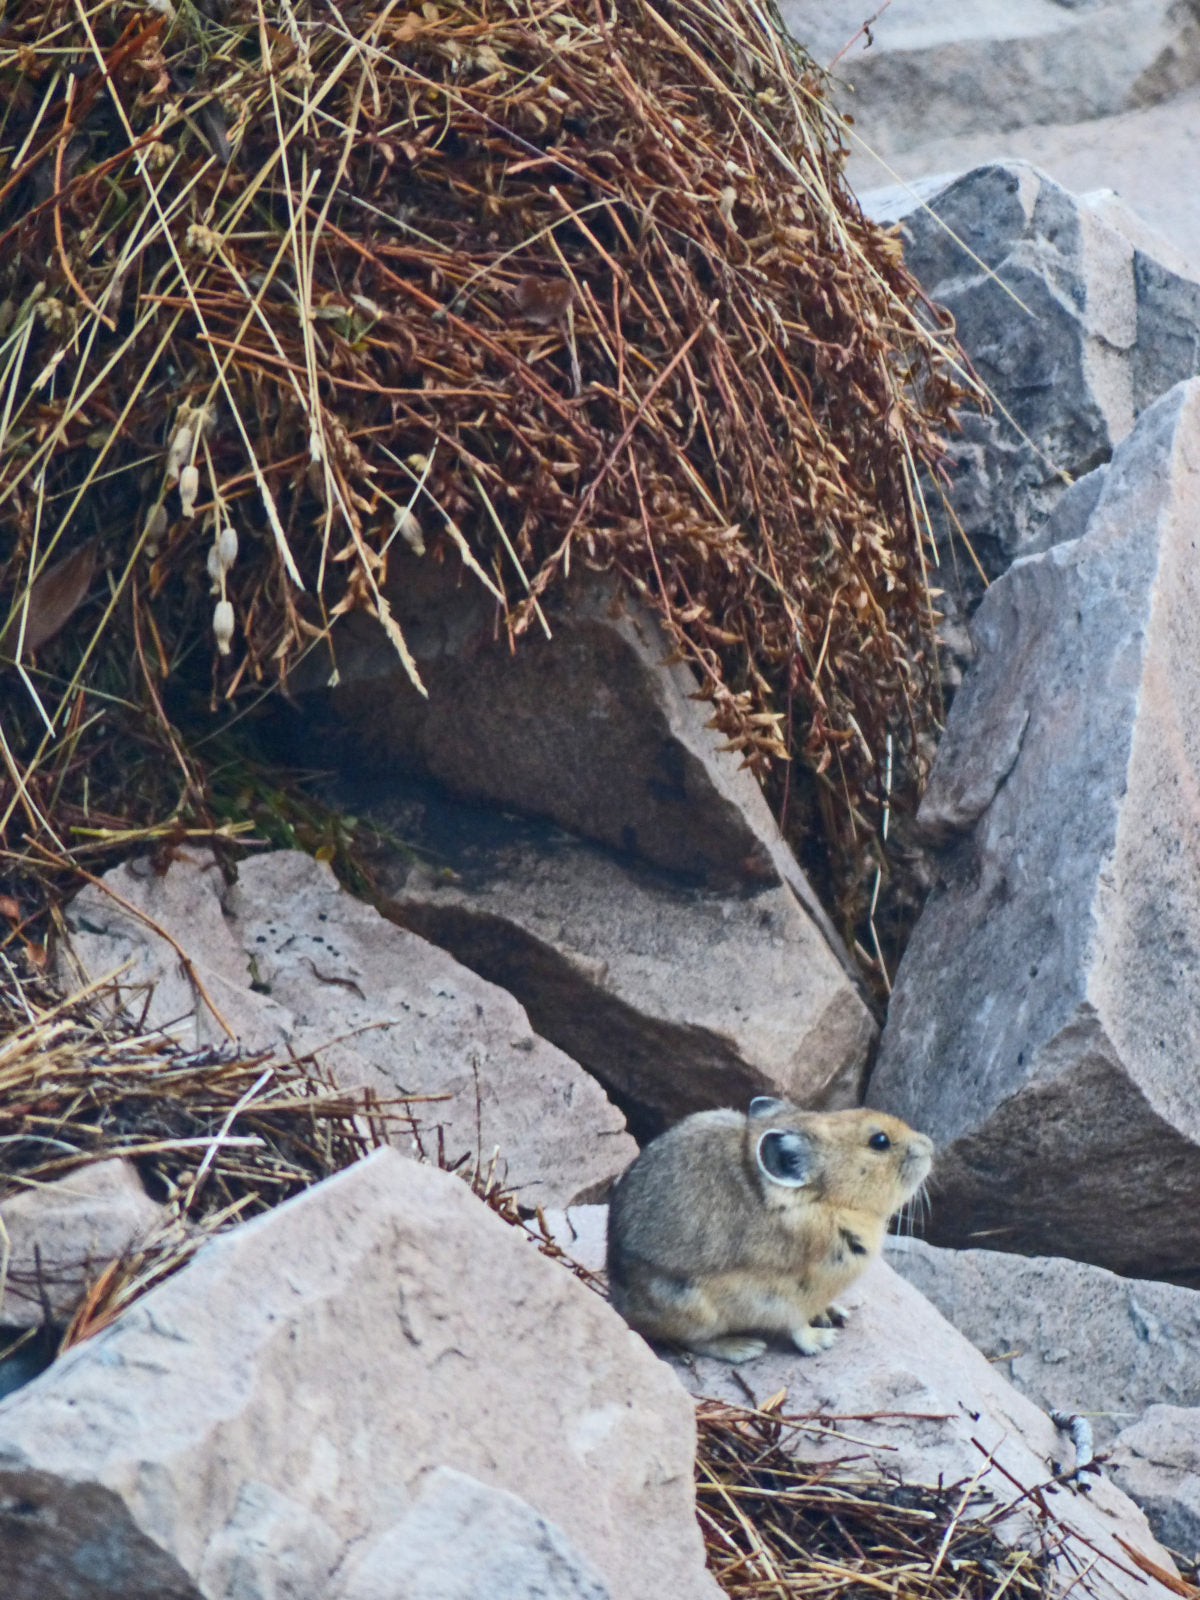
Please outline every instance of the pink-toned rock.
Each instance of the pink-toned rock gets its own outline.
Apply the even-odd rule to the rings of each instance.
[[[542,1213],[553,1242],[579,1265],[594,1273],[605,1272],[608,1205],[596,1204],[570,1207],[566,1210],[549,1210]]]
[[[215,1241],[106,1330],[0,1405],[0,1563],[7,1600],[198,1600],[198,1596],[320,1596],[413,1509],[433,1469],[447,1466],[489,1488],[514,1492],[562,1535],[617,1600],[719,1600],[694,1514],[692,1405],[674,1377],[598,1297],[487,1210],[459,1180],[385,1150]]]
[[[978,1475],[978,1488],[995,1503],[1013,1503],[1025,1488],[1045,1483],[1056,1474],[1055,1462],[1070,1468],[1073,1447],[1045,1415],[1021,1395],[916,1291],[882,1262],[875,1262],[843,1298],[852,1318],[831,1350],[813,1358],[775,1351],[736,1368],[706,1357],[673,1363],[693,1392],[746,1405],[746,1384],[758,1403],[786,1389],[784,1412],[805,1418],[794,1433],[785,1430],[787,1445],[800,1459],[822,1461],[849,1458],[857,1469],[867,1464],[905,1481],[952,1484]],[[1170,1556],[1154,1541],[1142,1512],[1107,1479],[1089,1477],[1086,1494],[1073,1486],[1051,1487],[1045,1499],[1059,1527],[1039,1528],[1036,1518],[1020,1507],[994,1527],[1002,1539],[1028,1544],[1063,1531],[1066,1542],[1054,1560],[1066,1583],[1096,1558],[1087,1582],[1094,1596],[1166,1600],[1166,1589],[1139,1573],[1118,1538],[1169,1571]]]
[[[1089,1264],[1063,1258],[1026,1256],[999,1251],[939,1249],[917,1239],[893,1238],[887,1251],[888,1262],[1001,1370],[1021,1393],[1043,1409],[1088,1415],[1098,1450],[1158,1401],[1185,1408],[1200,1402],[1200,1291],[1165,1282],[1123,1277]]]
[[[691,1111],[747,1102],[757,1094],[782,1095],[801,1104],[835,1107],[857,1104],[875,1029],[872,1016],[785,883],[732,894],[701,887],[563,838],[542,849],[519,838],[469,852],[454,878],[399,859],[380,869],[381,908],[389,917],[436,943],[520,1000],[540,1032],[564,1049],[612,1092],[668,1123]]]
[[[572,1059],[532,1031],[527,1015],[511,995],[480,978],[418,935],[400,929],[341,889],[328,866],[298,852],[277,852],[244,861],[232,889],[205,858],[181,857],[160,877],[139,861],[114,868],[103,881],[121,900],[92,885],[84,889],[67,911],[72,961],[92,979],[132,961],[127,977],[139,1015],[150,987],[149,1024],[181,1030],[192,1043],[220,1044],[229,1038],[213,1008],[246,1048],[318,1052],[320,1061],[346,1087],[368,1086],[382,1096],[446,1096],[413,1110],[436,1148],[435,1126],[443,1127],[447,1156],[479,1156],[486,1165],[498,1147],[507,1163],[507,1179],[527,1201],[561,1205],[601,1191],[637,1152],[622,1117],[598,1085]],[[184,949],[211,1007],[172,946],[154,931],[157,924]]]
[[[82,1168],[55,1182],[19,1188],[0,1204],[0,1216],[8,1246],[7,1278],[0,1282],[0,1325],[22,1328],[40,1325],[47,1310],[53,1318],[70,1316],[95,1270],[140,1244],[164,1222],[167,1212],[147,1196],[132,1166],[115,1158]]]

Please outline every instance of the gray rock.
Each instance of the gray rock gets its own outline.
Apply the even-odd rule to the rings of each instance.
[[[610,1600],[610,1591],[557,1527],[539,1515],[519,1496],[487,1485],[445,1466],[434,1469],[421,1485],[406,1515],[362,1556],[336,1588],[333,1600],[494,1600]]]
[[[123,978],[131,1008],[154,1026],[174,1028],[196,1044],[227,1044],[226,1026],[248,1049],[316,1053],[323,1068],[345,1087],[369,1087],[381,1096],[447,1096],[413,1108],[434,1150],[440,1124],[449,1157],[503,1154],[508,1181],[530,1203],[562,1204],[596,1195],[631,1161],[637,1150],[620,1114],[591,1076],[533,1030],[518,1002],[413,933],[403,931],[341,889],[329,867],[301,853],[280,851],[244,861],[231,889],[208,859],[180,858],[160,877],[141,862],[123,864],[80,893],[67,911],[71,957],[84,976],[96,978],[132,961]]]
[[[349,1564],[417,1510],[426,1544],[434,1544],[445,1492],[420,1505],[431,1471],[441,1466],[520,1497],[545,1525],[528,1556],[562,1563],[569,1543],[577,1581],[593,1571],[615,1600],[718,1600],[694,1512],[695,1413],[680,1385],[599,1297],[488,1210],[457,1178],[383,1150],[272,1211],[206,1244],[190,1263],[0,1406],[0,1563],[7,1600],[212,1600],[306,1600],[329,1593]],[[514,1542],[519,1518],[506,1500],[503,1519]]]
[[[0,1203],[0,1221],[7,1250],[7,1272],[0,1280],[0,1326],[23,1329],[41,1324],[45,1308],[56,1318],[70,1316],[94,1272],[142,1242],[166,1221],[167,1211],[149,1198],[131,1165],[118,1157],[80,1169],[55,1182],[19,1189]],[[15,1185],[19,1180],[12,1176],[5,1182]]]
[[[951,446],[952,510],[985,574],[994,579],[1016,558],[1043,547],[1052,534],[1047,519],[1070,482],[1103,463],[1143,410],[1177,381],[1200,372],[1200,282],[1186,275],[1169,247],[1158,260],[1152,240],[1109,195],[1078,199],[1025,163],[1011,161],[863,196],[863,207],[882,221],[901,223],[908,263],[929,295],[953,312],[959,336],[978,374],[998,403],[989,416],[963,413],[963,433]],[[942,557],[942,582],[958,597],[970,602],[982,588],[973,562],[934,496],[931,507]],[[1059,526],[1058,539],[1073,536],[1070,517]]]
[[[1200,1406],[1200,1292],[1161,1282],[1123,1278],[1095,1266],[1060,1258],[1019,1256],[993,1250],[940,1250],[916,1239],[890,1240],[886,1257],[890,1265],[915,1287],[1027,1397],[1043,1409],[1088,1415],[1099,1447],[1160,1401],[1183,1407]]]
[[[1079,123],[1057,120],[1049,124],[1029,124],[1000,135],[987,129],[944,137],[931,119],[919,144],[879,159],[854,139],[846,175],[857,194],[902,182],[914,182],[934,173],[961,173],[979,165],[1013,159],[1029,162],[1083,198],[1095,191],[1114,191],[1160,236],[1152,246],[1138,245],[1185,277],[1200,277],[1197,265],[1172,264],[1162,242],[1169,239],[1180,256],[1200,264],[1200,187],[1180,180],[1180,174],[1194,170],[1200,158],[1200,92],[1193,88],[1154,106]]]
[[[1192,1275],[1200,1258],[1200,1115],[1194,1065],[1200,1053],[1200,909],[1195,852],[1196,774],[1200,767],[1200,569],[1196,554],[1200,508],[1200,381],[1179,385],[1147,412],[1112,460],[1085,536],[1016,565],[990,589],[974,621],[979,658],[954,703],[919,817],[927,831],[956,841],[941,861],[941,877],[903,958],[868,1099],[931,1133],[940,1148],[930,1237],[936,1242],[1078,1257],[1135,1277]]]
[[[1139,1421],[1119,1434],[1113,1448],[1110,1468],[1116,1481],[1144,1510],[1158,1538],[1191,1562],[1200,1557],[1200,1410],[1163,1404],[1152,1406]]]
[[[479,850],[456,878],[398,861],[380,873],[385,913],[452,952],[465,965],[517,996],[539,1033],[554,1041],[607,1087],[667,1120],[700,1108],[743,1103],[758,1093],[780,1093],[807,1103],[855,1104],[875,1024],[816,930],[783,885],[738,893],[683,886],[666,875],[571,841],[535,849],[516,839],[491,851]]]
[[[1070,1446],[1049,1419],[1021,1394],[911,1286],[879,1260],[842,1297],[852,1317],[830,1350],[812,1358],[772,1351],[735,1369],[708,1357],[675,1363],[695,1392],[745,1406],[747,1387],[758,1405],[786,1390],[782,1414],[797,1421],[780,1432],[786,1448],[805,1461],[849,1461],[850,1472],[872,1469],[899,1481],[950,1485],[975,1478],[980,1501],[992,1496],[992,1506],[1012,1505],[1024,1491],[1052,1478],[1055,1461],[1070,1463]],[[1141,1511],[1109,1481],[1097,1478],[1086,1493],[1067,1487],[1044,1501],[1058,1525],[1041,1526],[1018,1506],[992,1526],[1004,1541],[1033,1546],[1063,1531],[1064,1543],[1052,1562],[1065,1583],[1098,1556],[1087,1581],[1097,1597],[1147,1597],[1158,1592],[1139,1575],[1119,1539],[1169,1571],[1169,1557],[1153,1540]]]

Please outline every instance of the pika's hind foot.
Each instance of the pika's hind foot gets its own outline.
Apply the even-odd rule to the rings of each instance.
[[[813,1356],[831,1347],[834,1342],[835,1336],[833,1329],[809,1324],[792,1330],[791,1335],[794,1344],[802,1355]]]
[[[732,1336],[713,1340],[701,1345],[695,1345],[691,1347],[697,1354],[709,1356],[724,1360],[732,1364],[738,1364],[760,1357],[766,1351],[766,1340],[747,1336]]]

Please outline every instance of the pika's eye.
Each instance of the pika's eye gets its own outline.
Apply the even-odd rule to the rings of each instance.
[[[880,1130],[871,1134],[868,1141],[869,1147],[878,1151],[883,1151],[889,1149],[891,1145],[891,1141],[888,1135],[884,1132]]]

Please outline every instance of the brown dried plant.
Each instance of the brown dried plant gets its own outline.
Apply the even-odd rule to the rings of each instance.
[[[336,652],[336,617],[354,609],[377,615],[417,693],[420,673],[388,604],[397,541],[426,561],[460,563],[490,592],[508,644],[547,622],[542,598],[580,568],[614,572],[658,613],[676,652],[692,666],[724,739],[759,773],[790,758],[809,773],[847,924],[861,912],[863,878],[889,798],[910,800],[921,778],[920,739],[938,713],[921,476],[937,466],[963,369],[887,233],[864,219],[841,177],[844,150],[822,77],[760,0],[311,0],[181,0],[180,10],[107,0],[12,0],[0,39],[0,573],[9,655],[37,632],[46,571],[95,539],[101,575],[54,641],[5,675],[0,825],[64,850],[69,828],[126,825],[201,803],[204,772],[170,724],[171,687],[208,660],[212,705],[248,703],[314,648]],[[130,714],[146,712],[165,760],[149,784],[127,784]]]

